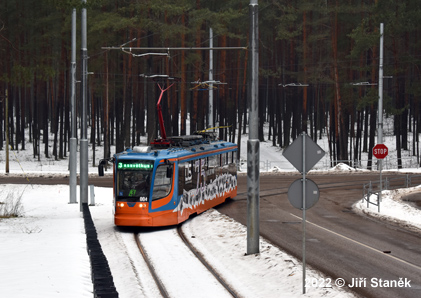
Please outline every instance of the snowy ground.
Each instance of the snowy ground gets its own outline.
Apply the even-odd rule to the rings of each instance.
[[[251,255],[245,256],[246,248],[246,227],[225,216],[215,210],[211,210],[194,218],[183,225],[183,231],[188,235],[194,235],[194,238],[188,237],[192,243],[207,259],[216,269],[239,293],[243,297],[300,297],[302,292],[302,266],[300,261],[293,257],[288,255],[263,239],[260,243],[261,251],[259,255]],[[109,215],[112,204],[102,199],[100,205],[91,210],[104,252],[108,257],[110,267],[113,273],[115,285],[121,297],[139,297],[140,293],[145,294],[146,298],[148,293],[153,293],[153,282],[142,278],[145,272],[137,273],[133,266],[139,270],[146,268],[134,243],[132,234],[118,231],[112,225],[112,220]],[[338,287],[332,288],[308,288],[306,297],[354,297]],[[181,244],[166,237],[165,241],[161,238],[160,234],[169,232],[160,230],[153,234],[148,232],[147,241],[154,242],[165,242],[168,250]],[[315,271],[307,268],[307,277],[321,279],[322,275]],[[217,297],[212,293],[202,293],[201,297]],[[185,282],[184,278],[172,280],[175,284]],[[97,189],[100,193],[107,192],[108,189]],[[166,270],[172,270],[171,265],[167,263]],[[197,295],[189,296],[183,295],[177,297],[198,297]],[[168,288],[177,287],[168,284]],[[195,288],[195,284],[188,287]]]
[[[7,204],[21,200],[22,207],[20,218],[0,219],[0,297],[92,297],[92,288],[89,259],[86,249],[86,238],[83,221],[78,206],[67,204],[69,194],[68,187],[64,185],[48,186],[32,185],[34,186],[12,185],[0,185],[0,202]]]
[[[0,185],[0,201],[16,200],[21,194],[22,217],[0,220],[0,256],[1,260],[0,275],[0,297],[92,297],[92,286],[82,217],[78,205],[68,204],[68,185],[44,186]],[[185,232],[195,235],[194,245],[207,256],[214,266],[246,297],[300,297],[302,292],[302,275],[300,261],[288,255],[261,238],[261,253],[257,256],[245,256],[246,246],[246,227],[212,209],[190,221],[183,228]],[[154,297],[156,293],[147,286],[151,281],[143,276],[148,274],[138,253],[131,234],[119,232],[113,225],[111,213],[111,201],[108,197],[112,189],[104,188],[95,188],[96,205],[91,210],[103,249],[108,259],[120,297]],[[421,230],[421,211],[401,201],[403,195],[421,191],[418,187],[384,192],[381,215],[377,213],[377,208],[372,206],[368,210],[365,204],[357,202],[356,207],[362,212],[411,225]],[[338,289],[308,288],[306,297],[351,297],[353,296]],[[319,273],[308,269],[307,278],[320,277]],[[133,272],[133,268],[138,268],[137,277]],[[7,194],[15,194],[13,198]],[[139,284],[145,286],[141,290]]]
[[[92,286],[82,217],[78,204],[69,204],[69,187],[65,185],[46,186],[36,185],[0,185],[0,208],[16,204],[19,199],[22,207],[19,211],[20,217],[0,220],[0,297],[92,297]],[[302,277],[300,261],[288,255],[261,238],[261,253],[257,256],[244,256],[246,249],[246,228],[240,224],[212,209],[190,221],[182,228],[196,237],[194,243],[235,287],[239,287],[244,297],[302,297]],[[120,297],[155,297],[156,293],[146,287],[140,288],[140,285],[150,282],[134,243],[131,235],[119,231],[113,226],[111,208],[111,188],[95,188],[95,198],[96,204],[91,210],[103,249],[108,259]],[[405,194],[421,191],[419,188],[383,192],[381,214],[377,214],[377,207],[366,208],[365,204],[358,202],[353,206],[360,212],[405,224],[410,224],[412,228],[421,229],[421,211],[401,200]],[[67,161],[34,160],[29,150],[10,153],[10,163],[11,175],[59,175],[67,173]],[[270,167],[271,171],[296,171],[281,155],[281,151],[264,142],[260,147],[262,159],[277,160],[277,167]],[[308,288],[305,297],[353,297],[340,288]],[[333,172],[351,171],[355,170],[342,165],[329,170]],[[4,151],[0,151],[1,170],[0,175],[4,175]],[[319,273],[308,268],[306,277],[318,277]],[[88,170],[93,173],[98,172],[94,166]],[[407,169],[407,173],[420,171]],[[100,148],[96,156],[101,156]]]

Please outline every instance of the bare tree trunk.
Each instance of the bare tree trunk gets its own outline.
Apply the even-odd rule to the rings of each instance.
[[[344,122],[344,118],[343,114],[341,94],[340,89],[338,63],[338,25],[337,12],[335,12],[334,24],[333,29],[332,38],[333,60],[334,75],[335,89],[335,118],[336,134],[335,136],[338,143],[338,155],[339,159],[344,160],[348,159],[347,146],[346,144],[347,140],[347,134]],[[336,1],[336,8],[338,5],[338,1]]]
[[[131,122],[132,100],[132,56],[128,54],[127,59],[127,68],[126,85],[124,89],[125,90],[124,103],[124,136],[125,148],[129,148],[131,144],[130,143],[130,134]],[[130,32],[130,39],[132,39],[133,34],[131,29]]]
[[[103,119],[104,125],[104,158],[106,158],[110,157],[110,150],[109,129],[109,84],[108,63],[108,53],[106,50],[104,57],[105,78],[104,99],[104,108],[103,106],[104,115]]]
[[[94,93],[92,90],[92,86],[90,86],[91,104],[91,135],[92,147],[92,151],[93,155],[91,156],[93,157],[92,166],[95,167],[95,149],[96,143],[95,139],[96,123],[95,107],[96,108],[95,102],[95,98]],[[92,85],[92,81],[94,80],[90,80],[90,84]]]
[[[154,140],[157,136],[157,126],[158,124],[156,120],[156,110],[155,85],[151,84],[147,84],[147,99],[148,97],[147,104],[147,126],[148,140],[148,144]],[[147,59],[147,73],[153,73],[153,60],[151,57]],[[148,43],[148,47],[152,47],[154,43],[153,42],[153,36],[152,32],[148,31],[148,38],[147,36]]]
[[[181,75],[180,96],[181,105],[180,134],[182,135],[186,135],[186,122],[187,114],[186,93],[186,87],[185,83],[187,82],[186,65],[185,60],[185,51],[181,51]],[[181,34],[181,47],[185,47],[185,40],[186,38],[185,33],[186,23],[185,16],[186,12],[183,12],[181,22],[182,20],[183,30]]]
[[[46,94],[43,101],[43,107],[41,111],[42,115],[40,119],[42,120],[43,132],[44,153],[46,158],[49,158],[49,121],[54,122],[54,125],[56,125],[55,117],[56,117],[58,111],[56,111],[56,115],[54,115],[50,120],[49,117],[49,113],[50,109],[48,103],[48,99],[51,95],[52,104],[54,100],[55,95],[53,89],[52,79],[51,78],[48,82],[47,80],[46,89]],[[53,104],[52,105],[51,111],[55,111],[55,109],[54,104]],[[49,92],[48,88],[51,88],[51,91]]]
[[[307,50],[308,52],[307,45],[307,36],[306,11],[304,11],[303,14],[303,49],[304,79],[304,84],[307,84],[307,74],[308,70],[307,63]],[[307,93],[307,87],[306,85],[303,89],[303,94],[302,115],[302,130],[303,132],[307,132],[307,104],[308,106],[307,100],[308,102]]]

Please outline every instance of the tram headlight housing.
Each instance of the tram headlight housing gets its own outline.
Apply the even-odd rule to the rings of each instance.
[[[118,208],[121,208],[125,207],[125,203],[123,202],[118,202],[117,205]],[[138,204],[139,208],[145,208],[147,207],[147,203],[140,203]]]

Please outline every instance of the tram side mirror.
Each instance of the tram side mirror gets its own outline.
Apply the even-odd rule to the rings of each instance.
[[[173,162],[169,161],[170,160],[165,160],[165,162],[168,166],[166,170],[166,178],[170,178],[172,177],[173,169]]]
[[[100,176],[104,176],[104,165],[107,164],[108,161],[105,159],[101,159],[103,160],[100,160],[98,167],[98,175]]]
[[[98,175],[100,176],[104,176],[104,168],[102,164],[99,164],[98,167]]]

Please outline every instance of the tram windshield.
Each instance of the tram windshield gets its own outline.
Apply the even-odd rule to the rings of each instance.
[[[119,201],[127,201],[131,202],[148,201],[150,189],[151,176],[153,171],[153,161],[133,160],[127,161],[119,161],[117,164],[117,196]]]

